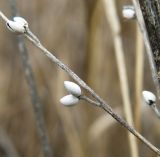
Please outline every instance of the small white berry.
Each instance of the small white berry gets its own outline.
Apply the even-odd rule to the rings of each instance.
[[[7,23],[6,24],[9,30],[16,33],[24,33],[25,31],[25,29],[22,24],[16,23],[18,22],[10,21],[11,20],[7,21]]]
[[[27,26],[28,28],[28,23],[27,22],[24,18],[20,17],[15,17],[14,17],[12,22],[12,20],[8,20],[6,23],[7,26],[10,31],[20,34],[25,33]]]
[[[151,105],[155,104],[156,100],[156,97],[152,92],[148,91],[143,91],[142,93],[144,100],[147,104],[151,106]]]
[[[25,26],[28,27],[28,23],[24,18],[20,17],[15,17],[12,19],[16,22],[20,23]]]
[[[64,96],[64,97],[60,99],[60,103],[61,103],[66,106],[72,106],[78,103],[79,101],[80,100],[76,97],[72,95],[66,95],[68,96]]]
[[[135,10],[133,6],[124,6],[122,11],[123,17],[127,19],[131,19],[135,18],[136,14],[135,15]]]
[[[64,85],[67,91],[71,94],[77,97],[78,97],[82,94],[80,86],[73,82],[68,81],[64,81]]]

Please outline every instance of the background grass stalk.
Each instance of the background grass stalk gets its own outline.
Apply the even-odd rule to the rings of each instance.
[[[142,37],[141,33],[139,29],[139,26],[137,26],[136,29],[136,61],[135,66],[136,64],[135,73],[135,99],[134,112],[135,126],[138,131],[142,130],[141,129],[141,115],[142,99],[142,94],[143,82],[144,60],[144,46]]]
[[[112,30],[115,51],[117,64],[119,74],[121,89],[123,102],[125,115],[127,122],[131,125],[133,125],[133,118],[132,114],[131,103],[129,93],[129,88],[127,75],[125,63],[124,52],[121,35],[120,36],[121,28],[120,23],[118,17],[116,9],[115,1],[113,0],[103,0],[104,4],[104,8],[106,13],[106,16],[109,22],[111,30]],[[138,147],[137,142],[134,136],[130,134],[128,134],[129,141],[131,154],[132,157],[138,157]]]
[[[37,126],[37,130],[38,134],[41,144],[44,156],[47,157],[53,157],[53,152],[52,154],[53,149],[51,150],[49,143],[48,135],[46,130],[46,126],[43,113],[42,104],[38,94],[36,82],[34,76],[31,65],[29,60],[28,51],[25,45],[24,38],[23,36],[17,36],[17,42],[19,50],[20,58],[22,63],[22,67],[26,78],[30,93],[33,107],[36,121]],[[16,0],[9,0],[10,5],[12,14],[13,17],[18,16],[18,13],[16,4]]]
[[[139,133],[120,116],[113,111],[112,109],[99,95],[90,87],[77,75],[66,65],[60,60],[57,58],[40,43],[42,42],[37,42],[37,40],[29,35],[28,34],[28,30],[25,34],[26,38],[32,43],[39,49],[41,50],[40,52],[47,56],[50,60],[50,61],[54,63],[60,68],[63,70],[74,80],[89,93],[101,104],[97,107],[103,108],[102,109],[108,113],[118,122],[130,132],[137,137],[140,141],[144,143],[147,147],[158,155],[160,155],[160,150],[152,144]],[[0,10],[0,17],[2,13]]]

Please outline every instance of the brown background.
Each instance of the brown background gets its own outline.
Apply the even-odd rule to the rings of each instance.
[[[106,19],[103,6],[100,0],[17,0],[19,14],[27,20],[31,29],[48,49],[78,74],[84,80],[119,113],[119,109],[122,115],[123,108],[117,67],[111,30]],[[108,114],[83,102],[72,108],[66,108],[59,103],[59,99],[68,93],[64,90],[63,80],[71,80],[66,73],[59,69],[52,63],[36,48],[32,44],[26,40],[26,44],[28,49],[30,60],[35,76],[39,94],[42,100],[49,139],[51,146],[56,157],[126,157],[130,156],[128,144],[127,132],[117,123],[110,118],[102,116]],[[3,138],[7,137],[12,143],[14,148],[21,157],[42,157],[43,155],[39,140],[37,135],[34,114],[27,85],[22,67],[15,36],[7,30],[2,20],[0,20],[0,131],[0,156],[4,156],[2,144]],[[122,27],[122,32],[121,34],[123,41],[127,71],[129,82],[131,100],[134,110],[135,96],[135,67],[136,21],[129,21],[122,18],[121,12],[123,5],[132,3],[126,0],[117,0],[117,9]],[[155,115],[148,108],[142,107],[141,133],[154,144],[160,146],[160,131],[159,122]],[[145,53],[144,68],[144,80],[143,84],[145,89],[154,91],[153,87],[147,58]],[[0,0],[0,10],[4,12],[8,17],[12,17],[9,2],[5,0]],[[141,156],[150,157],[155,155],[145,145],[140,145],[139,149]],[[93,128],[95,122],[99,127]],[[103,118],[98,122],[99,117]],[[100,129],[103,125],[102,131]]]

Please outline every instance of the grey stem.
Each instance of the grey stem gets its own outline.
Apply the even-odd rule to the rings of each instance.
[[[159,119],[160,117],[160,113],[159,109],[158,109],[156,104],[152,104],[154,105],[151,105],[151,107],[154,112]]]
[[[38,133],[40,141],[42,146],[43,152],[45,157],[53,157],[52,151],[50,146],[49,143],[48,137],[46,129],[44,117],[43,113],[42,104],[39,97],[35,80],[31,65],[29,61],[28,51],[25,45],[24,38],[23,36],[18,36],[17,38],[17,42],[19,49],[20,57],[23,67],[23,68],[25,75],[29,88],[31,96],[32,103],[36,120],[37,128]],[[16,5],[16,0],[9,0],[11,7],[13,17],[18,15],[18,13]]]
[[[60,68],[63,70],[74,80],[93,96],[100,104],[101,105],[97,106],[101,108],[108,113],[118,122],[130,132],[135,136],[149,148],[158,155],[160,155],[160,150],[152,144],[147,140],[131,126],[120,116],[114,112],[110,106],[98,95],[95,93],[93,89],[92,89],[81,79],[69,68],[57,58],[41,44],[39,41],[35,40],[35,38],[28,35],[29,33],[26,32],[25,35],[36,47],[40,49],[43,54],[44,54],[54,63]],[[2,11],[1,13],[0,11],[0,17],[1,15]]]
[[[111,115],[112,117],[135,136],[149,148],[154,152],[159,155],[160,155],[160,150],[152,144],[147,140],[140,134],[131,126],[120,116],[114,112],[110,106],[101,98],[100,97],[100,96],[96,94],[94,90],[92,89],[78,76],[67,66],[57,58],[41,44],[39,40],[35,40],[35,34],[34,37],[29,36],[27,32],[25,36],[34,44],[34,45],[40,49],[42,53],[43,53],[54,63],[63,70],[74,80],[93,96],[99,104],[100,105],[96,105],[101,108]],[[93,104],[92,102],[91,104]]]

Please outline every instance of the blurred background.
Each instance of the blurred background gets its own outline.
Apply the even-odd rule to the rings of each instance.
[[[41,41],[45,47],[72,69],[81,78],[88,84],[119,114],[125,118],[122,94],[120,80],[115,52],[114,38],[111,26],[105,12],[105,8],[102,0],[21,0],[17,0],[17,7],[20,15],[28,21],[30,28],[37,36]],[[58,100],[68,93],[64,90],[63,81],[68,80],[73,81],[68,75],[54,64],[35,47],[25,39],[32,68],[34,73],[39,94],[42,102],[46,126],[50,144],[55,157],[127,157],[132,155],[129,147],[128,132],[123,128],[105,112],[82,101],[77,105],[71,108],[64,107]],[[7,157],[7,151],[20,157],[44,157],[43,152],[37,132],[36,123],[29,90],[24,74],[17,44],[16,36],[8,31],[5,26],[4,22],[0,19],[0,157]],[[158,147],[160,144],[160,124],[158,119],[148,106],[143,105],[141,101],[141,90],[150,90],[155,92],[147,57],[145,50],[141,52],[137,53],[137,40],[142,37],[137,32],[137,25],[136,20],[127,20],[122,17],[122,9],[124,5],[133,3],[129,0],[116,0],[116,8],[121,26],[121,30],[120,34],[123,44],[124,53],[128,82],[129,93],[134,121],[138,121],[137,130],[147,138],[152,143]],[[142,143],[138,141],[139,156],[152,157],[157,156],[152,152]],[[9,1],[0,0],[0,9],[7,17],[11,17],[11,9]],[[144,54],[140,61],[143,65],[137,63],[139,53]],[[137,69],[142,69],[141,75],[137,75]],[[141,80],[139,84],[137,86],[137,80]],[[136,115],[139,112],[138,120]]]

